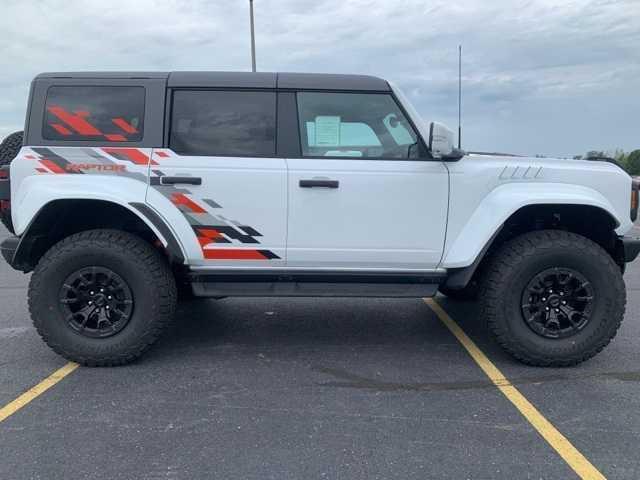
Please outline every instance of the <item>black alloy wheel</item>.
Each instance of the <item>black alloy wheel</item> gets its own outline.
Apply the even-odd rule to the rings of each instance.
[[[133,313],[134,307],[134,301],[131,289],[123,278],[108,268],[97,266],[92,266],[84,268],[73,273],[65,280],[60,292],[60,301],[67,325],[81,335],[93,338],[104,338],[112,336],[121,331],[128,323]]]
[[[532,279],[525,288],[522,297],[521,306],[524,319],[527,324],[534,332],[543,337],[555,339],[566,338],[574,335],[587,326],[593,313],[594,297],[593,285],[580,273],[575,270],[567,268],[551,268],[541,272]]]

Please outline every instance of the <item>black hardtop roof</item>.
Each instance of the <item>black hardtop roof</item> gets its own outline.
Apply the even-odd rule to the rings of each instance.
[[[166,79],[168,87],[177,88],[199,87],[204,88],[267,88],[333,90],[389,91],[390,87],[386,81],[377,77],[365,75],[338,74],[298,73],[242,72],[198,71],[177,71],[175,72],[52,72],[39,74],[35,79],[51,79],[55,78],[74,79]]]

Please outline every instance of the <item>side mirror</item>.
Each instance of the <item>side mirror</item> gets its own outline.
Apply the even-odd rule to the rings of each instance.
[[[430,123],[429,150],[434,158],[449,161],[455,161],[461,159],[465,154],[465,152],[455,147],[454,140],[454,133],[443,124],[436,122]]]

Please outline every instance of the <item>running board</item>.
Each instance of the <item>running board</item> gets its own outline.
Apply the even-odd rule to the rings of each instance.
[[[435,295],[439,285],[445,281],[446,273],[393,273],[329,272],[325,273],[311,272],[247,272],[221,271],[214,273],[191,273],[190,278],[194,295],[198,297],[399,297],[412,298],[431,297]]]

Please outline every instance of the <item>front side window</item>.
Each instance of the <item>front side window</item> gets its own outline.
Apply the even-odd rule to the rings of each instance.
[[[47,92],[43,130],[43,138],[48,140],[118,142],[131,142],[140,141],[143,136],[143,124],[145,100],[145,87],[111,86],[51,86]]]
[[[339,157],[401,159],[420,158],[420,149],[417,135],[391,95],[385,94],[313,92],[298,92],[297,97],[299,121],[300,125],[302,153],[304,157]]]
[[[173,95],[170,141],[170,147],[178,154],[200,156],[275,156],[276,144],[275,136],[276,100],[276,92],[252,91],[199,91],[177,90]]]

